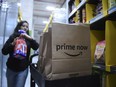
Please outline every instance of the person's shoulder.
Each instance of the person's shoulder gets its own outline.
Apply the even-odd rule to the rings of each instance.
[[[20,35],[20,33],[16,33],[18,32],[11,34],[11,37],[19,37]]]
[[[18,34],[14,33],[10,35],[9,38],[10,39],[12,39],[18,37]]]

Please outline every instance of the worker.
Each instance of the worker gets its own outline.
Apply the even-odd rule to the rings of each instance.
[[[2,49],[2,53],[5,55],[9,54],[9,56],[6,64],[7,66],[6,75],[7,79],[7,83],[8,87],[24,87],[25,85],[26,80],[28,73],[29,60],[30,52],[31,47],[33,50],[37,50],[39,46],[39,45],[29,34],[29,23],[26,21],[22,21],[20,22],[19,22],[14,30],[13,34],[11,34],[11,35],[4,45]]]

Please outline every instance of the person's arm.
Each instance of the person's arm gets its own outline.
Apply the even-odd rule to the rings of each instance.
[[[8,53],[12,52],[13,48],[14,48],[14,44],[12,43],[14,40],[14,39],[13,35],[11,35],[4,45],[2,49],[2,53],[5,55],[10,54]]]
[[[35,41],[37,40],[35,40],[30,36],[24,33],[23,33],[19,36],[22,36],[29,40],[31,47],[33,50],[37,50],[39,48],[39,44]]]
[[[39,48],[39,44],[35,41],[37,40],[31,39],[30,43],[33,50],[37,50]]]

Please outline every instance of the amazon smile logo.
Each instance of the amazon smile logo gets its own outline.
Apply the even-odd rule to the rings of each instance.
[[[75,57],[81,55],[82,55],[82,51],[81,51],[77,54],[71,54],[64,52],[66,55]]]
[[[65,43],[61,45],[56,45],[56,51],[65,50],[63,51],[68,50],[76,50],[80,51],[76,54],[73,54],[65,52],[64,53],[69,56],[73,56],[74,57],[82,55],[84,53],[81,51],[89,49],[88,48],[88,46],[80,45],[73,45],[65,44]]]

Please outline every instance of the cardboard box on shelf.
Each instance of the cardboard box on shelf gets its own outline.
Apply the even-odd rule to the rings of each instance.
[[[43,43],[41,43],[42,39],[40,42],[40,48],[42,49],[38,49],[41,51],[41,55],[38,57],[40,57],[40,61],[38,61],[38,70],[44,75],[45,79],[51,80],[60,79],[75,77],[87,75],[90,75],[91,73],[91,68],[90,51],[90,28],[89,24],[72,24],[74,25],[67,24],[53,23],[52,26],[53,27],[49,29],[48,32],[45,32],[42,37],[43,39]]]

